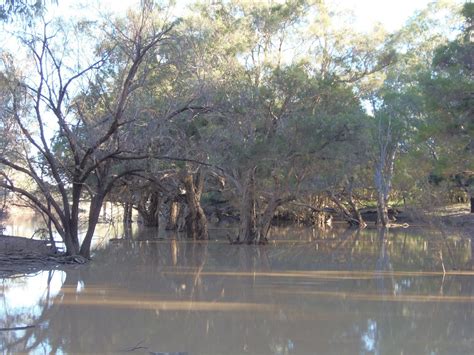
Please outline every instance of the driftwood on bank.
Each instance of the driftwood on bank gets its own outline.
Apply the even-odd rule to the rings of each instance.
[[[83,264],[89,260],[81,256],[71,256],[56,252],[46,241],[29,239],[20,237],[4,236],[0,236],[0,277],[10,277],[16,275],[23,275],[32,273],[43,270],[48,270],[60,268],[66,265]]]
[[[69,256],[60,254],[54,255],[46,255],[38,253],[7,254],[0,252],[0,277],[10,277],[16,275],[24,275],[44,270],[56,269],[66,265],[84,264],[88,261],[86,258],[79,256]]]

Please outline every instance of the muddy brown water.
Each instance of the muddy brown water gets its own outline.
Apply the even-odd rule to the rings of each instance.
[[[24,330],[0,331],[0,350],[5,353],[89,353],[264,354],[474,354],[474,286],[473,253],[471,241],[455,235],[444,236],[433,231],[401,230],[384,233],[373,230],[358,231],[338,230],[320,233],[310,229],[280,228],[273,231],[272,242],[265,246],[229,245],[224,237],[233,231],[213,230],[210,242],[192,242],[173,234],[160,234],[153,230],[137,231],[132,239],[99,243],[92,262],[88,265],[61,271],[52,271],[3,280],[0,289],[0,328],[35,326]]]

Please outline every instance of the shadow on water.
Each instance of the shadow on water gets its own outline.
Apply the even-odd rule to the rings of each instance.
[[[2,297],[3,307],[2,328],[31,324],[36,327],[18,331],[0,332],[0,344],[2,352],[116,353],[122,351],[133,351],[137,353],[162,352],[179,352],[191,354],[307,354],[400,353],[411,354],[434,353],[472,353],[474,349],[474,276],[471,242],[454,237],[447,240],[431,235],[427,238],[411,231],[349,230],[327,232],[275,230],[273,242],[263,247],[229,245],[220,237],[208,242],[192,242],[177,234],[159,235],[149,230],[114,243],[96,252],[94,261],[82,268],[4,281]],[[23,303],[17,296],[20,290],[25,293],[29,284],[37,291],[29,293],[30,304]]]

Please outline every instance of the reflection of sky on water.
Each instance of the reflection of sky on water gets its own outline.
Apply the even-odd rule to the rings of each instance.
[[[1,295],[0,320],[0,327],[5,328],[25,327],[33,325],[39,328],[48,328],[48,321],[38,325],[37,320],[40,316],[45,308],[51,306],[52,300],[58,295],[66,276],[65,271],[55,271],[44,271],[34,275],[20,278],[6,279],[2,279],[2,285],[3,291]],[[28,330],[14,330],[1,333],[2,342],[13,343],[18,339],[24,338]],[[43,353],[49,353],[51,349],[48,340],[41,342],[41,348],[37,348],[36,352]],[[28,344],[33,344],[36,340],[34,336],[28,340]],[[61,354],[63,351],[55,352]]]
[[[376,351],[377,339],[377,322],[371,319],[368,319],[367,324],[367,331],[364,332],[361,338],[363,347],[363,351],[362,354],[365,354],[366,351],[371,353],[378,354],[378,351]]]
[[[2,311],[2,319],[6,319],[6,316],[21,315],[28,319],[39,315],[44,306],[44,302],[48,301],[46,297],[54,298],[60,290],[66,276],[65,272],[56,270],[57,271],[45,271],[41,272],[36,275],[21,278],[3,279],[2,286],[4,291],[2,295],[2,300],[3,304]],[[16,324],[15,326],[29,325],[27,324]]]
[[[84,289],[84,282],[81,280],[79,280],[77,284],[76,291],[77,293],[81,293]]]
[[[0,234],[38,239],[44,238],[49,239],[45,223],[41,216],[28,209],[20,209],[20,211],[25,211],[24,215],[11,214],[6,220],[2,221],[1,225],[3,228]],[[113,214],[108,213],[104,218],[103,212],[102,215],[105,220],[98,223],[96,227],[96,231],[92,240],[92,249],[98,249],[105,247],[109,239],[116,238],[121,238],[123,235],[123,225],[120,220],[122,216],[120,207],[115,206]],[[54,231],[53,236],[57,246],[60,250],[64,250],[64,245],[59,234]],[[83,220],[79,227],[79,238],[81,241],[85,234],[87,225]],[[137,231],[137,225],[133,224],[133,231]],[[110,202],[106,205],[110,206]],[[107,223],[101,223],[105,221]]]

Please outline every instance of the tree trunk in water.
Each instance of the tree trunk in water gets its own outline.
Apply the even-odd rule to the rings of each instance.
[[[181,206],[178,216],[177,223],[177,228],[178,232],[184,232],[186,229],[186,217],[188,214],[189,209],[187,205],[188,204],[185,204]]]
[[[257,232],[256,214],[255,205],[255,190],[254,171],[250,170],[247,177],[244,188],[244,191],[240,208],[240,223],[239,234],[237,238],[237,242],[242,241],[248,243],[253,243],[255,239]]]
[[[275,213],[276,208],[281,204],[281,199],[272,196],[260,220],[258,233],[255,243],[264,243],[268,241],[268,233],[270,229],[272,220]]]
[[[185,219],[186,229],[188,238],[204,240],[209,238],[208,231],[207,219],[201,206],[200,201],[203,185],[203,177],[199,172],[197,175],[197,185],[195,182],[192,174],[187,174],[184,178],[183,182],[186,190],[186,200],[188,208],[188,213]]]
[[[124,225],[128,225],[132,223],[132,204],[127,202],[123,204],[123,223]]]
[[[169,213],[167,223],[165,229],[168,230],[177,230],[178,228],[178,221],[180,210],[180,205],[178,201],[173,200],[170,202]]]
[[[381,119],[379,122],[379,146],[380,150],[378,158],[375,165],[375,169],[374,180],[377,191],[377,224],[384,227],[388,225],[389,221],[388,214],[388,206],[389,196],[391,189],[398,143],[394,141],[391,135],[392,132],[391,127],[391,117],[386,127],[383,127]]]
[[[314,218],[313,222],[315,226],[319,229],[324,230],[329,226],[328,223],[328,214],[324,212],[317,212]]]
[[[342,203],[334,194],[331,194],[331,199],[342,212],[345,218],[351,226],[352,225],[358,226],[361,228],[365,228],[366,224],[362,216],[359,211],[355,205],[355,203],[351,197],[349,197],[349,205],[351,206],[352,212],[345,206]]]
[[[382,193],[378,193],[377,214],[377,225],[384,227],[385,227],[389,224],[388,209],[386,204],[385,199]]]
[[[470,213],[474,213],[474,196],[471,196],[470,199]]]
[[[71,256],[76,255],[78,254],[80,249],[78,243],[75,243],[73,240],[74,238],[70,233],[66,232],[66,234],[63,239],[64,242],[66,247],[66,254]]]
[[[52,249],[55,251],[57,250],[56,245],[54,238],[53,231],[52,226],[53,228],[52,218],[47,215],[45,216],[44,216],[46,223],[47,231],[48,229],[49,240],[51,244]],[[51,214],[51,203],[48,199],[47,204],[48,213],[49,211]],[[1,213],[1,209],[0,211]]]
[[[159,215],[161,204],[161,200],[159,192],[155,191],[150,192],[145,194],[145,195],[138,204],[137,209],[142,219],[145,226],[150,227],[159,227]]]
[[[63,233],[65,234],[61,236],[66,247],[66,254],[72,256],[80,254],[80,248],[78,236],[78,230],[74,226],[73,220],[62,220],[62,224],[64,227]]]
[[[132,218],[133,206],[131,203],[125,202],[124,205],[123,217],[124,237],[126,239],[130,239],[132,234]]]
[[[352,212],[348,211],[348,215],[350,218],[349,224],[350,222],[350,224],[359,226],[359,228],[366,228],[367,226],[359,210],[355,204],[355,202],[352,197],[352,195],[350,195],[348,201],[349,205],[351,208]]]
[[[358,208],[354,199],[353,192],[354,181],[354,177],[350,177],[348,183],[348,203],[352,210],[352,215],[353,217],[356,221],[360,229],[361,228],[366,228],[367,226]]]
[[[359,210],[354,204],[353,207],[352,207],[354,211],[355,216],[358,222],[358,226],[361,228],[366,228],[367,226],[367,225],[362,216],[362,215]]]
[[[101,209],[104,198],[105,197],[99,194],[92,198],[89,213],[88,228],[80,249],[80,255],[86,258],[90,259],[90,253],[91,243],[100,214]]]
[[[354,224],[355,222],[350,212],[347,208],[347,207],[342,204],[338,197],[336,197],[332,192],[330,195],[332,201],[342,213],[347,221],[350,223],[348,224]]]
[[[386,177],[384,174],[384,164],[379,164],[376,168],[375,176],[375,180],[377,191],[377,225],[380,226],[385,227],[389,224],[388,210],[388,206],[387,208],[389,194],[391,186],[391,172],[393,172],[393,169],[389,169],[389,172]]]

